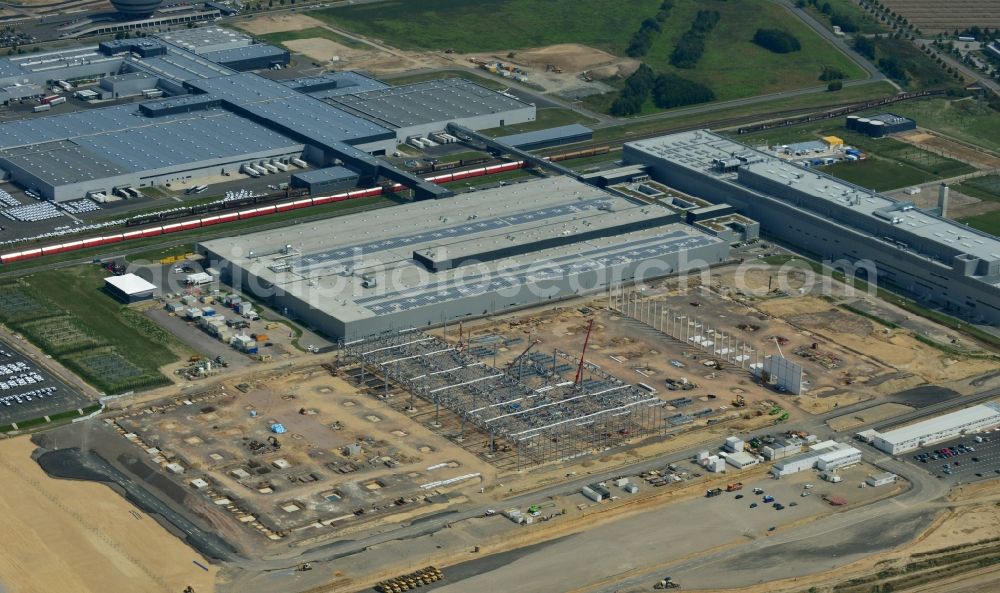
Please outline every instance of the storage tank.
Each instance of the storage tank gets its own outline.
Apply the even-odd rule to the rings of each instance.
[[[162,4],[163,0],[110,0],[112,4],[120,15],[129,20],[137,20],[151,15]]]
[[[846,129],[851,130],[856,130],[857,123],[860,118],[859,116],[849,115],[846,119]]]
[[[874,137],[880,137],[884,136],[886,130],[886,126],[885,122],[877,120],[871,120],[869,126],[870,124],[870,135]]]

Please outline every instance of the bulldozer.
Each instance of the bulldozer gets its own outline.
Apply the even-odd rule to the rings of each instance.
[[[654,589],[660,590],[665,589],[676,589],[680,588],[680,585],[672,580],[670,577],[666,577],[661,580],[655,585],[654,584]]]

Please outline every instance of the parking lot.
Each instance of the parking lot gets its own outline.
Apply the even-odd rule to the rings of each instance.
[[[5,343],[0,342],[0,425],[11,424],[84,407],[90,403],[82,395],[62,382],[40,367],[33,361]]]
[[[932,445],[907,454],[908,460],[940,478],[953,483],[966,483],[982,479],[1000,477],[1000,431],[982,432],[979,436],[984,441],[980,443],[975,441],[976,435],[971,435]],[[956,451],[950,456],[941,455],[940,451],[947,448]],[[926,461],[920,460],[926,455]]]

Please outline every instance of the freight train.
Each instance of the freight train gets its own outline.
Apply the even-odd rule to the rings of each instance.
[[[0,255],[0,265],[73,251],[184,231],[284,212],[348,200],[377,196],[387,192],[401,192],[407,188],[398,183],[390,186],[361,189],[329,196],[308,197],[255,207],[162,225],[154,225],[127,231],[19,251]],[[476,177],[496,174],[519,169],[528,165],[523,161],[515,161],[501,164],[433,176],[426,180],[441,184]]]
[[[835,110],[805,115],[798,117],[752,125],[738,128],[737,133],[742,134],[753,133],[774,128],[786,127],[826,119],[831,119],[849,114],[916,98],[940,95],[945,94],[944,90],[925,90],[911,93],[900,93],[894,96],[850,105]]]

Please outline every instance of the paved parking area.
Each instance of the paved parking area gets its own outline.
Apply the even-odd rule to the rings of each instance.
[[[4,342],[0,342],[0,425],[11,424],[84,407],[91,403],[77,391],[56,378],[38,365],[31,359]]]
[[[1000,431],[983,433],[979,435],[984,441],[980,443],[975,441],[975,434],[939,443],[908,453],[906,457],[908,461],[937,476],[952,483],[967,483],[982,479],[1000,477]],[[935,459],[941,449],[951,447],[959,453],[951,457]],[[926,462],[919,459],[922,454],[929,455]],[[962,444],[973,450],[962,450]]]

